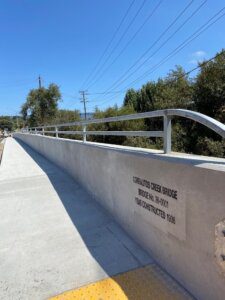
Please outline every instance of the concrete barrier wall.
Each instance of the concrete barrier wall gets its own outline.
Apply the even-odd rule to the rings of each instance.
[[[120,223],[132,236],[136,238],[143,247],[148,250],[158,263],[172,275],[198,299],[225,299],[225,225],[223,221],[225,217],[225,160],[215,159],[206,159],[199,157],[176,155],[166,155],[120,147],[102,145],[49,137],[38,136],[16,133],[15,136],[64,169],[85,187]]]

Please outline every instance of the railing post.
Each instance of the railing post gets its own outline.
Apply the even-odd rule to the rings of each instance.
[[[86,142],[86,125],[83,125],[83,142]]]
[[[45,135],[45,131],[43,127],[42,129],[42,135],[44,136]]]
[[[163,141],[164,149],[164,153],[166,153],[166,154],[171,152],[171,116],[164,115],[164,126],[163,124],[164,128],[164,134]]]
[[[58,127],[55,127],[56,134],[56,138],[58,138]]]

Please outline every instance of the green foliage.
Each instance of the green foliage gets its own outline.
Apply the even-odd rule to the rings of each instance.
[[[199,72],[193,80],[189,78],[182,67],[177,66],[172,70],[166,76],[155,81],[150,81],[143,85],[139,90],[129,89],[124,98],[123,106],[119,108],[116,106],[107,108],[106,110],[100,110],[96,108],[93,118],[104,118],[149,111],[171,108],[179,108],[195,110],[212,117],[225,124],[225,51],[223,50],[213,61],[201,63]],[[176,117],[172,122],[172,151],[218,156],[225,157],[225,143],[220,136],[203,126],[190,120]],[[22,107],[21,112],[26,123],[30,126],[45,124],[65,123],[80,120],[79,111],[61,110],[56,109],[61,96],[57,85],[51,84],[47,89],[43,88],[30,91],[28,95],[27,100]],[[161,118],[156,118],[153,120],[139,120],[105,123],[88,125],[86,130],[107,131],[163,130],[163,124]],[[90,141],[157,149],[162,149],[162,138],[125,137],[117,136],[98,136],[92,135],[87,138]],[[80,130],[82,129],[74,126],[63,128],[66,130]],[[3,120],[2,127],[4,123],[9,125],[9,121]]]
[[[221,141],[216,141],[212,139],[205,137],[200,137],[197,142],[196,146],[196,150],[197,154],[209,156],[224,157],[225,157],[225,143],[224,141],[220,142]]]
[[[198,111],[214,118],[224,123],[225,123],[225,52],[223,49],[218,57],[216,57],[215,60],[205,63],[206,62],[201,63],[201,70],[197,77],[194,88],[194,95],[193,97],[196,108]]]
[[[220,55],[215,58],[215,60],[208,62],[204,62],[200,64],[201,69],[194,80],[189,79],[184,70],[179,65],[164,78],[160,78],[156,82],[152,81],[148,82],[138,90],[130,89],[126,94],[124,100],[124,105],[132,105],[137,112],[143,112],[161,109],[174,108],[179,108],[195,110],[210,116],[225,124],[225,53],[223,50]],[[225,157],[224,146],[221,137],[205,127],[189,120],[180,118],[174,118],[173,122],[172,139],[172,147],[173,151],[210,155]],[[162,121],[158,119],[150,120],[145,119],[145,124],[148,130],[162,130]],[[162,148],[162,139],[156,139],[151,141],[152,148]],[[133,144],[138,144],[137,140],[133,140]]]
[[[10,131],[12,131],[14,127],[14,124],[12,118],[11,118],[8,116],[1,116],[0,119],[0,128],[1,130],[8,129]]]
[[[131,121],[126,121],[116,122],[104,123],[88,125],[88,130],[111,131],[126,131],[130,130],[132,131],[141,130],[145,130],[146,128],[143,120],[135,120]],[[133,107],[131,106],[126,106],[119,108],[116,106],[108,108],[104,111],[103,111],[96,109],[94,114],[93,117],[94,119],[98,119],[118,116],[136,113]],[[119,136],[96,136],[92,135],[87,139],[96,142],[103,142],[113,144],[124,144],[127,139],[127,137]]]
[[[145,137],[126,137],[126,138],[123,144],[125,146],[137,147],[142,148],[156,149],[160,149],[163,148],[159,146],[160,141],[157,139],[153,139]]]
[[[201,68],[199,74],[197,75],[194,87],[193,100],[196,110],[213,118],[225,124],[225,52],[223,49],[216,57],[213,61],[207,62],[203,62],[200,64]],[[190,148],[192,147],[194,152],[198,154],[217,156],[221,157],[225,157],[224,142],[220,136],[205,127],[196,124],[192,134],[192,144],[190,144]]]
[[[81,120],[80,119],[80,114],[78,110],[72,110],[60,109],[56,111],[56,113],[55,117],[51,120],[50,124],[58,124],[67,123],[77,121]]]
[[[124,106],[132,106],[135,111],[138,111],[138,104],[140,100],[139,101],[140,94],[133,89],[129,89],[126,93],[124,100]]]
[[[183,120],[183,122],[180,120],[175,120],[173,121],[172,130],[172,150],[176,152],[189,152],[187,142],[188,142],[187,137],[187,127],[189,124],[184,125],[186,120]],[[187,121],[186,123],[188,123]]]
[[[58,103],[61,98],[61,95],[58,86],[54,84],[50,84],[48,88],[43,87],[38,89],[34,89],[29,92],[26,102],[23,105],[21,109],[21,113],[26,123],[29,127],[45,124],[50,122],[56,116]]]
[[[193,84],[185,74],[185,71],[178,65],[175,70],[170,71],[168,75],[163,79],[158,79],[157,82],[148,82],[139,90],[135,92],[135,90],[131,89],[126,93],[124,100],[124,105],[131,104],[137,112],[142,112],[155,110],[159,109],[176,108],[191,108],[192,104]]]
[[[23,121],[21,117],[19,116],[0,116],[0,129],[3,130],[7,128],[10,132],[11,131],[22,128],[23,126]]]
[[[58,124],[69,123],[77,121],[80,121],[80,114],[78,110],[73,110],[59,109],[61,110],[57,110],[55,118],[53,119],[52,120],[50,124]],[[67,126],[59,128],[59,130],[66,131],[74,131],[79,130],[80,132],[81,128],[78,126]],[[81,137],[80,135],[76,135],[60,134],[60,137],[74,139],[78,140],[82,138]]]

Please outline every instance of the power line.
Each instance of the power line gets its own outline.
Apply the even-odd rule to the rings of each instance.
[[[90,95],[94,95],[109,94],[119,94],[123,92],[119,91],[110,91],[108,92],[93,92],[88,94]]]
[[[210,62],[214,60],[218,57],[225,54],[225,52],[223,51],[222,51],[211,58],[207,60],[200,63],[199,64],[199,65],[195,67],[181,75],[175,78],[174,80],[170,81],[170,83],[176,82],[178,80],[182,78],[187,76],[193,72],[201,68],[206,65]]]
[[[133,84],[141,79],[143,79],[145,76],[150,74],[167,61],[179,52],[191,42],[204,32],[210,27],[214,24],[225,15],[225,13],[224,13],[218,17],[217,17],[225,8],[224,6],[222,9],[221,9],[214,15],[205,23],[201,26],[183,42],[177,47],[172,51],[164,58],[157,64],[150,69],[150,73],[149,71],[145,72],[142,76],[139,77],[135,80],[130,83],[126,88],[127,88],[132,84]],[[113,97],[106,101],[101,104],[102,105],[110,101],[114,98],[115,98],[113,95]],[[116,91],[116,93],[119,93],[124,91]],[[104,92],[100,93],[104,95],[107,92]],[[197,68],[197,67],[193,69],[193,71],[196,70]],[[214,19],[216,19],[212,22],[210,22]],[[213,57],[211,60],[212,60],[215,58]],[[189,71],[190,74],[192,71]],[[204,3],[205,2],[201,3],[204,4]]]
[[[137,65],[154,46],[158,43],[169,30],[181,17],[185,12],[192,4],[195,1],[193,0],[189,2],[184,8],[175,18],[166,28],[155,41],[151,44],[149,48],[147,48],[141,56],[128,68],[123,75],[119,77],[120,78],[105,91],[108,91],[113,88],[116,84],[118,82],[131,70]]]
[[[109,60],[113,54],[120,44],[124,37],[127,33],[134,22],[142,9],[144,6],[147,0],[143,0],[139,8],[136,13],[131,20],[126,28],[118,41],[109,54],[106,59],[103,63],[102,65],[95,75],[95,77],[96,77]],[[95,83],[90,83],[93,81],[91,81],[88,86],[88,88],[94,84]]]
[[[225,12],[221,15],[218,17],[217,16],[224,10],[225,10],[225,7],[224,7],[219,11],[197,30],[191,35],[188,38],[172,51],[158,63],[151,68],[151,69],[147,71],[129,84],[130,85],[135,83],[141,80],[152,73],[162,65],[165,63],[175,55],[180,52],[180,51],[194,40],[209,28],[222,18],[225,14]],[[217,17],[213,22],[210,22],[216,17]]]
[[[115,85],[114,88],[120,85],[128,79],[134,74],[143,66],[157,53],[175,36],[194,16],[204,5],[207,1],[208,0],[204,0],[191,14],[191,15],[187,17],[181,25],[165,40],[156,50],[141,63],[137,68],[122,80],[119,81],[118,84]]]
[[[133,0],[126,11],[119,25],[115,31],[111,39],[103,52],[93,69],[89,74],[85,81],[83,82],[82,86],[84,86],[87,82],[88,84],[89,79],[92,78],[97,69],[103,58],[107,52],[110,47],[116,36],[123,24],[133,5],[136,0]]]
[[[189,75],[195,71],[201,68],[218,57],[222,55],[224,55],[225,51],[221,52],[217,54],[209,59],[203,62],[202,62],[197,66],[188,71],[181,75],[175,78],[168,83],[170,84]],[[116,97],[114,96],[113,98],[109,99],[106,101],[100,104],[100,106],[101,106],[110,101],[114,98]],[[124,93],[128,91],[126,90],[124,90],[119,92],[123,93],[122,92]]]
[[[124,52],[131,43],[136,37],[138,34],[153,15],[160,6],[162,4],[163,0],[160,0],[155,7],[151,11],[147,17],[138,29],[134,34],[128,41],[119,53],[114,59],[103,71],[96,79],[90,86],[89,84],[89,89],[92,86],[102,78],[103,76],[110,68],[118,59]]]
[[[225,52],[220,52],[222,53],[219,53],[207,60],[203,62],[202,62],[197,66],[188,71],[183,74],[176,77],[172,80],[170,80],[168,84],[170,84],[189,75],[195,71],[201,68],[218,57],[225,54],[223,53]],[[97,107],[101,106],[110,101],[114,98],[116,97],[114,95],[113,98],[107,100],[107,101],[103,101],[96,100],[96,101],[101,102],[103,102],[92,107],[90,107],[91,110]],[[124,93],[128,91],[126,90],[123,90],[119,91],[116,92],[120,93]],[[89,95],[98,94],[103,94],[99,92],[100,93],[89,93]],[[91,100],[93,101],[91,102],[95,102],[95,100]]]
[[[124,92],[122,91],[112,91],[108,92],[104,93],[106,92],[88,92],[88,95],[97,95],[112,94],[120,94]],[[75,99],[77,99],[77,96],[70,94],[69,94],[62,92],[61,95]]]
[[[220,52],[222,53],[219,53],[207,60],[203,62],[202,62],[197,66],[188,71],[172,80],[168,83],[170,84],[177,81],[178,80],[189,75],[195,71],[199,69],[203,66],[207,64],[215,59],[220,56],[224,54],[224,52]],[[112,98],[105,100],[107,101],[101,100],[93,100],[90,102],[100,102],[100,104],[96,104],[95,106],[90,107],[90,109],[94,109],[97,106],[101,106],[110,101],[114,98],[115,98],[115,95],[112,96],[114,97],[110,97]],[[126,93],[127,91],[127,89],[124,89],[124,90],[108,92],[108,94],[115,94]],[[95,93],[88,93],[88,95],[104,95],[104,92],[97,92]],[[74,96],[63,93],[63,95],[65,95],[69,96],[73,98],[77,98]],[[87,91],[85,91],[86,93],[87,96]]]
[[[68,97],[72,98],[77,99],[77,96],[69,94],[62,92],[64,93],[60,93],[63,95],[67,97]]]
[[[225,7],[224,7],[221,9],[215,14],[206,22],[202,25],[192,34],[187,38],[178,46],[174,49],[167,55],[158,63],[152,67],[147,71],[143,74],[128,84],[125,88],[127,88],[132,85],[146,77],[148,75],[152,73],[158,68],[183,49],[185,47],[189,44],[210,27],[225,15],[225,13],[221,14],[223,15],[218,16],[223,10],[224,12]],[[115,86],[113,87],[117,87],[122,84],[125,80],[123,80]],[[125,78],[128,79],[129,77]],[[109,90],[110,89],[106,90],[109,91]],[[212,20],[215,19],[214,21]]]

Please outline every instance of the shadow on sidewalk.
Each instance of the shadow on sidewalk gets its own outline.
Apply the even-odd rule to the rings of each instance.
[[[131,238],[124,232],[122,228],[118,225],[104,208],[86,191],[68,174],[53,163],[52,163],[20,140],[16,139],[17,142],[26,152],[40,167],[48,177],[51,183],[58,195],[67,213],[83,240],[90,254],[106,273],[111,276],[135,269],[151,264],[154,268],[158,268],[148,254]],[[123,291],[128,299],[133,300],[138,300],[134,294],[134,290],[130,287],[128,283],[120,277],[113,278]],[[160,281],[161,288],[167,291],[162,299],[166,300],[171,299],[177,299],[174,290],[175,282],[170,278],[171,287],[167,285],[166,281]],[[159,284],[158,279],[154,282],[154,276],[150,279],[149,285]],[[141,278],[137,277],[134,282],[138,285]],[[183,290],[183,294],[188,293],[179,287],[179,291]],[[150,296],[144,299],[154,299]],[[184,297],[179,297],[179,299],[187,299]],[[167,275],[163,272],[165,279]],[[148,277],[146,272],[146,279]]]

